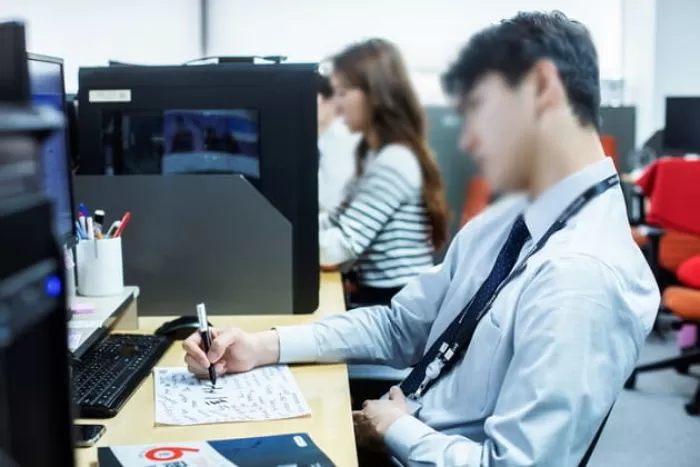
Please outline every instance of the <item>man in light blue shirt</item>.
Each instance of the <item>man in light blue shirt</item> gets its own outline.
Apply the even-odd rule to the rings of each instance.
[[[194,373],[204,374],[211,363],[221,375],[279,362],[369,362],[414,369],[410,377],[381,401],[367,401],[361,414],[366,423],[357,438],[378,440],[398,464],[412,466],[577,466],[636,363],[659,306],[659,294],[653,276],[631,236],[625,204],[612,161],[604,156],[599,139],[599,72],[595,49],[587,28],[559,13],[523,13],[474,35],[445,77],[446,88],[457,97],[467,116],[460,145],[474,157],[495,189],[508,195],[464,227],[451,244],[443,264],[411,281],[394,299],[391,306],[366,308],[325,318],[309,326],[282,327],[253,335],[236,329],[219,332],[208,356],[203,352],[197,335],[185,342],[187,364]]]

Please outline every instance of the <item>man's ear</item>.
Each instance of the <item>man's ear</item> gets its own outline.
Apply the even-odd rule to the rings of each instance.
[[[534,81],[536,91],[537,107],[537,113],[542,114],[547,110],[559,106],[565,98],[565,92],[556,65],[549,59],[541,59],[536,62],[531,71],[531,76]]]

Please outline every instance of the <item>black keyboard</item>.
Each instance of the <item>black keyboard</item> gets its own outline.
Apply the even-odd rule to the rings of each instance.
[[[107,336],[84,354],[81,359],[73,363],[72,383],[74,401],[78,407],[80,418],[113,418],[139,385],[149,374],[154,366],[173,341],[165,337],[148,335],[114,334]]]

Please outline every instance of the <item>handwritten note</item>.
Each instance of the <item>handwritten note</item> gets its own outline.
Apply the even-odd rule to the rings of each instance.
[[[184,368],[154,368],[155,396],[155,420],[157,424],[172,425],[190,425],[247,421],[256,421],[293,418],[310,414],[310,410],[293,377],[291,372],[287,366],[272,366],[257,369],[244,373],[219,377],[213,389],[209,380],[198,380]]]

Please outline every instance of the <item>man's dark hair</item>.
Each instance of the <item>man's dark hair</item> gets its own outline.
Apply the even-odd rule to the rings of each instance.
[[[324,75],[320,73],[317,73],[317,93],[321,95],[324,99],[328,99],[333,97],[333,89],[329,77]]]
[[[550,59],[557,68],[572,110],[583,125],[600,129],[600,83],[597,53],[588,29],[582,24],[569,18],[559,11],[549,12],[522,12],[511,18],[489,27],[474,35],[460,53],[458,59],[443,76],[443,85],[448,94],[463,97],[470,92],[477,82],[490,72],[498,72],[512,87],[517,85],[540,59]]]

